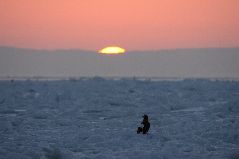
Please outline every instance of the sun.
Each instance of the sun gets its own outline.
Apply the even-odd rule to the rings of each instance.
[[[117,46],[109,46],[104,48],[100,50],[99,49],[99,53],[104,54],[124,54],[125,53],[125,49],[122,48]]]

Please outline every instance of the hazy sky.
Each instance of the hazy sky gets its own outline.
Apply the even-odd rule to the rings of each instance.
[[[166,48],[219,47],[232,47],[239,46],[239,33],[238,29],[239,23],[239,0],[0,0],[0,45],[8,45],[17,47],[54,49],[55,48],[79,48],[93,50],[97,50],[108,45],[118,45],[130,50],[150,50]]]
[[[23,77],[36,76],[53,77],[60,76],[65,77],[74,76],[78,77],[85,76],[106,76],[133,77],[135,76],[152,77],[208,77],[239,78],[239,48],[215,49],[191,49],[167,50],[155,52],[137,52],[133,53],[129,52],[123,55],[108,55],[86,52],[78,50],[63,50],[53,51],[31,50],[25,50],[10,48],[0,48],[0,78],[9,76],[12,77],[18,76]]]

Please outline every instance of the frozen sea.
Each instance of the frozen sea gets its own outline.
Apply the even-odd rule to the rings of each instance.
[[[239,82],[230,80],[189,79],[179,80],[145,80],[134,78],[108,79],[98,78],[88,78],[64,80],[0,80],[0,159],[122,159],[239,159]],[[136,134],[137,127],[141,124],[143,114],[148,114],[151,127],[147,135]]]

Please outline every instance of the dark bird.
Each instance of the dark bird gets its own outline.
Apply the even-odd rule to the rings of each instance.
[[[143,117],[143,121],[140,123],[143,124],[143,127],[138,127],[137,134],[141,133],[141,131],[144,135],[145,134],[149,131],[150,125],[149,121],[148,120],[148,115],[145,114],[141,117]]]

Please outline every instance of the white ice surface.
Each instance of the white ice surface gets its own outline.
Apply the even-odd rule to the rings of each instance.
[[[0,159],[80,159],[85,158],[108,159],[148,159],[153,158],[168,159],[172,158],[179,159],[214,159],[235,158],[239,157],[239,100],[238,96],[239,90],[239,82],[233,81],[186,80],[178,81],[141,81],[134,79],[111,80],[109,79],[94,78],[85,80],[41,81],[0,81]],[[136,134],[136,130],[142,120],[141,116],[145,113],[149,115],[149,119],[151,123],[150,133],[146,135]]]

